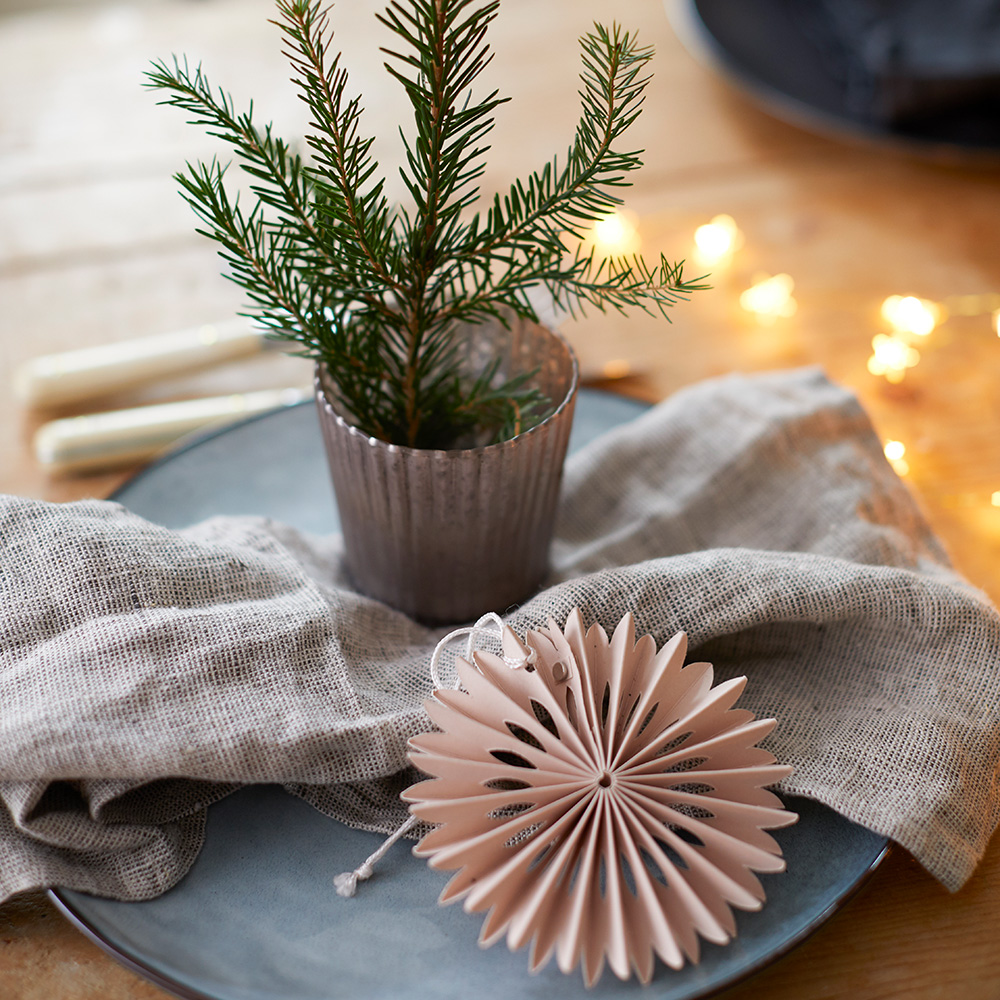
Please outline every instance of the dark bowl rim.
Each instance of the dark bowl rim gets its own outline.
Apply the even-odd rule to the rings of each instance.
[[[663,0],[668,21],[687,52],[707,69],[714,72],[757,109],[777,120],[829,141],[852,144],[858,148],[899,155],[941,165],[993,171],[1000,166],[1000,143],[979,145],[959,142],[951,138],[916,135],[892,127],[865,121],[847,114],[822,108],[765,80],[755,69],[738,62],[724,42],[713,33],[702,18],[698,0]]]

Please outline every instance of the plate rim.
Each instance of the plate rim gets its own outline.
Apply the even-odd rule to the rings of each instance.
[[[732,987],[749,979],[786,956],[819,930],[826,922],[866,888],[885,859],[896,850],[896,845],[884,838],[879,850],[856,880],[839,894],[819,913],[767,955],[740,969],[696,996],[691,1000],[707,1000]],[[218,996],[213,996],[194,989],[171,978],[140,957],[117,945],[101,933],[76,907],[63,893],[71,890],[54,887],[46,892],[56,908],[68,922],[104,952],[131,971],[181,1000],[219,1000]]]
[[[749,978],[785,956],[818,930],[864,888],[895,847],[889,839],[870,831],[880,838],[878,848],[864,869],[820,911],[766,955],[733,972],[691,1000],[705,1000]],[[93,894],[61,887],[50,887],[47,895],[59,913],[74,927],[99,948],[126,968],[181,1000],[219,1000],[218,996],[208,994],[177,981],[131,950],[114,942],[83,914],[66,894],[87,896]],[[291,411],[316,405],[312,399],[250,416],[229,424],[193,434],[119,485],[106,499],[114,501],[130,487],[190,451],[218,438],[260,421],[277,418]],[[587,388],[580,391],[585,396],[606,397],[635,404],[637,414],[649,408],[651,403],[605,390]],[[810,800],[825,809],[831,808],[815,800]]]

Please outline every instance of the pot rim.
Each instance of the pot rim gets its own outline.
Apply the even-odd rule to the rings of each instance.
[[[512,437],[492,444],[466,448],[440,449],[414,448],[389,442],[365,433],[356,426],[348,422],[332,405],[323,387],[322,373],[327,367],[320,361],[316,362],[313,381],[316,400],[327,414],[343,429],[356,438],[363,438],[371,447],[381,447],[391,452],[431,455],[467,455],[490,452],[514,446],[516,442],[540,431],[556,419],[572,404],[579,387],[579,364],[576,354],[568,340],[561,332],[539,322],[539,326],[563,345],[569,354],[572,370],[570,384],[564,396],[552,413],[539,423]]]

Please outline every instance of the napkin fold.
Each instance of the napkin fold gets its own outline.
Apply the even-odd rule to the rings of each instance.
[[[903,844],[947,887],[956,889],[969,877],[1000,817],[1000,617],[984,596],[955,574],[908,493],[882,457],[880,444],[856,399],[814,370],[751,377],[729,376],[685,390],[628,425],[614,429],[569,459],[549,586],[506,617],[519,633],[580,606],[586,621],[612,627],[627,610],[660,644],[680,628],[689,634],[693,657],[714,662],[717,679],[748,674],[741,706],[779,721],[767,747],[796,771],[784,784]],[[343,823],[388,832],[405,815],[397,793],[407,783],[406,740],[430,726],[420,704],[430,693],[429,657],[441,634],[349,589],[341,563],[339,538],[320,538],[259,518],[221,517],[178,531],[158,527],[107,501],[58,505],[7,496],[0,508],[0,900],[27,888],[60,885],[122,899],[147,899],[174,885],[198,855],[207,805],[245,783],[278,782]]]

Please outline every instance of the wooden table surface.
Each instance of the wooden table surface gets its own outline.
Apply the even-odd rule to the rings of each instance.
[[[719,213],[732,214],[744,234],[744,246],[712,275],[713,289],[676,311],[673,325],[644,317],[593,317],[567,328],[585,364],[628,356],[646,369],[621,389],[655,400],[692,381],[726,372],[818,364],[861,397],[882,437],[905,443],[910,486],[964,574],[997,601],[1000,597],[1000,508],[990,501],[1000,486],[1000,341],[987,313],[951,316],[921,344],[921,362],[896,386],[867,371],[873,336],[888,332],[878,310],[885,296],[910,294],[941,302],[1000,292],[1000,171],[988,165],[916,159],[897,151],[815,137],[765,115],[692,59],[676,39],[659,0],[618,0],[614,15],[658,49],[646,109],[634,131],[647,163],[628,199],[644,250],[690,258],[695,228]],[[0,15],[0,370],[6,385],[16,365],[38,354],[157,333],[230,316],[240,303],[236,288],[220,278],[213,249],[193,232],[193,219],[169,176],[188,158],[211,155],[215,147],[139,86],[148,59],[180,51],[203,60],[212,77],[294,135],[304,122],[280,55],[268,0],[175,0],[101,6],[84,3]],[[775,1000],[1000,999],[1000,840],[996,837],[981,866],[963,890],[949,895],[899,848],[856,898],[801,947],[724,996]],[[608,6],[600,0],[505,0],[491,39],[497,54],[490,73],[514,100],[501,111],[485,188],[498,188],[568,144],[576,114],[577,38]],[[150,1000],[165,994],[121,968],[63,922],[39,892],[0,906],[0,996],[14,1000]],[[63,479],[48,478],[32,458],[31,434],[52,413],[27,413],[8,390],[0,393],[0,491],[59,501],[108,494],[134,469]],[[380,67],[373,0],[351,0],[332,12],[356,88],[362,90],[383,165],[399,162],[394,130],[401,98]],[[271,355],[91,403],[92,410],[301,382],[307,373],[305,362]],[[740,296],[759,272],[791,274],[795,282],[796,314],[766,324],[740,307]]]

